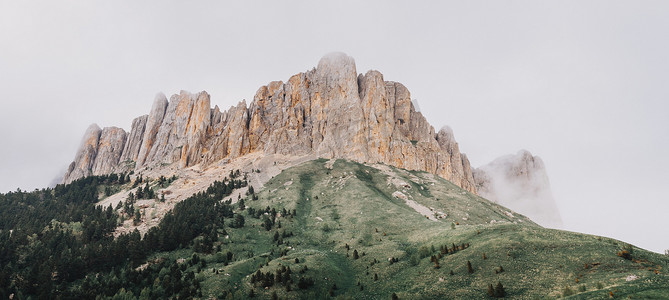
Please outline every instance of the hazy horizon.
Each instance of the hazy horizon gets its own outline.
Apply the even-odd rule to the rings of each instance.
[[[342,50],[356,60],[358,74],[375,68],[388,80],[402,82],[409,90],[434,128],[450,125],[461,148],[475,167],[524,148],[543,159],[565,229],[612,237],[658,252],[669,249],[669,227],[664,224],[669,203],[664,187],[669,177],[669,117],[669,91],[665,86],[669,71],[669,41],[662,38],[669,33],[669,3],[658,1],[639,2],[623,1],[540,1],[409,3],[380,1],[323,3],[300,1],[277,3],[137,3],[55,2],[0,2],[0,36],[5,42],[0,48],[0,87],[4,92],[0,114],[0,138],[6,145],[0,148],[0,192],[44,187],[73,160],[82,135],[90,123],[129,129],[132,119],[149,112],[155,93],[209,92],[212,104],[224,110],[245,98],[249,103],[259,86],[314,68],[323,54]]]

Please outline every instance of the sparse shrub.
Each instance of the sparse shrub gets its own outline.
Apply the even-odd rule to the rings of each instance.
[[[333,209],[331,213],[331,218],[334,220],[339,220],[340,218],[340,216],[337,210],[335,209]]]
[[[565,297],[570,296],[574,294],[573,290],[568,286],[565,286],[565,289],[563,291],[563,297]]]
[[[425,246],[421,246],[418,251],[418,256],[419,254],[420,258],[424,258],[430,255],[431,254],[429,249]]]
[[[632,259],[633,251],[633,247],[631,244],[625,243],[621,251],[618,251],[617,255],[625,259],[630,260]]]
[[[414,266],[418,265],[419,261],[418,256],[415,254],[411,256],[409,260],[409,264],[412,266]]]
[[[369,246],[371,244],[372,238],[373,238],[371,233],[367,232],[363,234],[361,240],[360,238],[359,243],[365,245],[365,246]]]
[[[585,292],[586,290],[586,286],[584,285],[580,285],[578,289],[579,292]]]
[[[597,282],[596,284],[596,288],[599,289],[603,289],[604,287],[603,283],[601,282]]]

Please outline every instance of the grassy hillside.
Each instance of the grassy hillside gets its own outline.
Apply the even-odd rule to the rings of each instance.
[[[199,255],[207,263],[190,266],[188,270],[195,270],[202,287],[202,297],[270,299],[274,294],[280,298],[320,298],[391,299],[393,292],[401,299],[486,298],[489,285],[503,284],[507,297],[524,299],[572,297],[577,298],[669,298],[668,257],[633,247],[609,238],[542,228],[523,216],[467,192],[447,181],[427,173],[406,171],[384,166],[369,166],[342,160],[315,160],[286,170],[268,182],[263,189],[245,198],[245,225],[241,228],[227,228],[214,245],[215,253]],[[189,259],[193,253],[189,248],[155,255]],[[274,284],[266,288],[254,277],[260,272],[274,274]],[[619,256],[623,250],[630,252],[629,259]],[[291,270],[287,280],[284,267]]]

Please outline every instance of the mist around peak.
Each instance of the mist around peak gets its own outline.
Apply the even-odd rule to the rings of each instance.
[[[498,158],[489,163],[474,170],[473,173],[479,194],[483,197],[512,209],[527,216],[542,226],[553,228],[562,228],[563,224],[552,193],[550,184],[543,161],[537,156],[533,156],[528,150],[521,150],[514,155],[506,155]]]

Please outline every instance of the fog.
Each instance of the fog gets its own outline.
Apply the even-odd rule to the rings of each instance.
[[[479,195],[485,198],[500,204],[528,217],[537,223],[545,227],[560,229],[564,226],[554,198],[544,164],[540,157],[534,156],[526,150],[522,150],[515,154],[502,156],[485,165],[473,170],[474,177],[477,184]]]
[[[526,149],[543,160],[565,229],[613,237],[657,252],[669,248],[669,228],[666,224],[669,200],[665,191],[669,173],[669,88],[666,82],[669,77],[669,1],[459,1],[453,2],[335,1],[229,2],[201,1],[185,3],[169,1],[0,1],[0,139],[0,192],[45,187],[73,160],[81,137],[90,123],[129,129],[133,118],[149,112],[155,92],[209,91],[213,105],[225,108],[252,97],[258,87],[273,80],[287,80],[291,75],[314,68],[322,54],[341,50],[356,59],[358,73],[377,68],[386,79],[404,83],[420,103],[422,112],[435,128],[451,125],[462,151],[467,154],[473,166],[481,166],[498,157]]]

